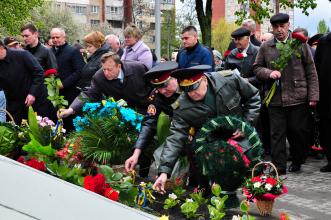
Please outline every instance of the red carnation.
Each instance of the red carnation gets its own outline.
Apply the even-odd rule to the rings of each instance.
[[[265,182],[271,184],[273,186],[277,184],[277,180],[273,178],[268,177]]]
[[[104,194],[104,196],[114,201],[118,201],[119,197],[119,192],[118,192],[111,188],[106,188]]]
[[[93,192],[95,192],[95,184],[93,178],[93,176],[89,175],[90,176],[86,176],[84,179],[84,188]]]
[[[308,39],[306,39],[308,38],[301,33],[299,32],[295,32],[293,33],[292,34],[292,38],[295,39],[299,40],[301,43],[306,43]]]
[[[56,75],[57,74],[57,70],[53,68],[49,69],[44,72],[44,77],[48,77],[52,75]]]
[[[230,54],[231,50],[227,50],[226,52],[225,50],[224,57],[224,58],[228,56]]]
[[[243,54],[238,52],[236,55],[237,60],[238,59],[240,59],[244,58],[244,55]]]

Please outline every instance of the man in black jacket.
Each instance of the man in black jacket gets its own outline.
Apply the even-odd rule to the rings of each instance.
[[[6,49],[2,41],[0,41],[0,86],[5,92],[7,103],[7,109],[13,116],[17,124],[20,124],[22,119],[27,119],[27,107],[32,105],[37,114],[43,116],[49,116],[50,107],[49,102],[46,98],[47,94],[46,88],[43,83],[43,70],[38,62],[29,52],[22,50],[18,50]]]
[[[57,61],[58,69],[58,74],[62,82],[62,87],[60,90],[60,95],[63,95],[66,100],[70,103],[73,101],[80,92],[78,88],[77,89],[77,84],[81,76],[81,71],[85,64],[83,57],[79,50],[71,46],[66,42],[66,38],[65,31],[60,28],[53,28],[50,33],[53,42],[53,46],[52,50],[54,53]],[[65,128],[70,131],[74,129],[72,122],[73,118],[69,117],[64,120]]]
[[[315,55],[315,63],[319,81],[320,96],[320,100],[317,106],[317,108],[320,118],[320,130],[321,144],[326,151],[326,155],[328,162],[328,164],[320,169],[321,172],[331,172],[331,142],[330,138],[331,128],[331,96],[330,92],[331,78],[330,69],[331,71],[331,61],[330,57],[331,43],[331,32],[319,39]]]
[[[116,100],[122,99],[126,101],[129,107],[134,108],[139,113],[145,115],[149,103],[148,98],[152,89],[143,76],[146,71],[145,65],[132,61],[121,61],[118,55],[113,52],[108,52],[102,56],[101,60],[102,64],[102,68],[93,76],[90,87],[85,91],[82,92],[73,102],[68,109],[63,109],[59,111],[59,117],[66,117],[80,110],[84,103],[83,98],[93,102],[100,101],[105,97],[112,97]]]
[[[25,49],[29,51],[38,61],[42,67],[45,73],[48,70],[53,69],[57,69],[57,65],[55,56],[52,51],[40,43],[39,38],[38,40],[39,34],[37,28],[32,24],[28,24],[24,25],[21,29],[21,35],[23,38],[25,45],[26,45]]]

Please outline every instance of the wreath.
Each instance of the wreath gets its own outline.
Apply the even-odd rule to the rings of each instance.
[[[195,147],[194,148],[198,165],[201,170],[202,174],[208,177],[208,179],[221,185],[222,189],[224,190],[224,194],[230,194],[235,192],[237,188],[243,184],[249,170],[258,162],[263,152],[262,144],[256,131],[250,124],[237,117],[231,116],[220,116],[210,120],[204,124],[197,135]],[[239,141],[233,140],[231,139],[232,135],[236,130],[240,130],[244,135],[246,137]]]

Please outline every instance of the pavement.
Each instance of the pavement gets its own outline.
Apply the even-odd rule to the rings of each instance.
[[[308,158],[305,164],[303,164],[300,172],[296,173],[288,173],[280,178],[286,178],[284,182],[288,189],[288,193],[280,196],[275,201],[272,214],[271,216],[261,217],[255,203],[251,207],[250,214],[254,216],[257,220],[262,219],[280,219],[280,215],[283,211],[288,214],[291,220],[331,220],[331,173],[323,173],[318,170],[323,166],[326,165],[326,159],[319,160]],[[288,164],[289,167],[290,162]]]
[[[318,170],[327,163],[326,159],[319,160],[311,158],[307,158],[306,163],[302,165],[300,173],[291,173],[287,172],[287,175],[282,175],[280,179],[285,179],[284,183],[288,189],[288,193],[282,195],[275,200],[273,208],[272,215],[262,217],[259,212],[255,204],[251,204],[249,214],[255,217],[256,220],[280,220],[280,213],[287,213],[291,220],[331,220],[331,173],[322,173]],[[229,210],[229,217],[233,214],[240,214],[239,208],[233,210]],[[239,189],[237,194],[240,199],[244,199]],[[265,158],[266,160],[270,160],[270,158]],[[288,161],[288,166],[291,164]],[[226,219],[233,219],[231,217]]]

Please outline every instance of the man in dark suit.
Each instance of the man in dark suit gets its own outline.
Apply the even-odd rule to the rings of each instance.
[[[59,111],[59,117],[66,117],[73,114],[81,109],[84,104],[84,100],[88,100],[93,102],[100,101],[105,97],[112,97],[116,100],[122,99],[126,101],[129,107],[133,108],[138,112],[145,115],[149,103],[148,98],[152,89],[150,85],[144,77],[144,73],[146,72],[146,68],[143,64],[133,61],[121,61],[119,56],[113,52],[109,52],[101,56],[102,68],[96,72],[92,79],[90,88],[89,87],[78,96],[77,96],[68,109],[63,109]]]
[[[320,169],[321,172],[331,172],[331,141],[330,137],[331,131],[331,96],[330,92],[331,78],[330,69],[331,71],[331,59],[330,55],[331,47],[331,32],[319,39],[315,55],[315,63],[319,80],[320,94],[320,100],[317,107],[320,118],[320,131],[321,143],[323,147],[326,151],[327,161],[328,159],[328,164]]]

